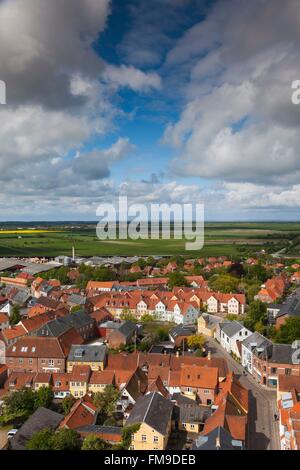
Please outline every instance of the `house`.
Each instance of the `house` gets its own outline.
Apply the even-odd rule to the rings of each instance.
[[[25,336],[17,340],[16,343],[8,347],[6,353],[6,363],[9,369],[9,374],[11,371],[32,372],[65,372],[66,362],[74,336],[76,337],[76,332],[71,336],[72,331],[71,331],[58,337],[43,337]]]
[[[210,405],[214,403],[217,392],[218,382],[218,369],[215,367],[204,367],[196,365],[186,365],[181,368],[180,377],[180,388],[182,393],[194,399],[197,399],[201,404]]]
[[[70,373],[69,380],[69,389],[71,394],[76,398],[82,398],[87,394],[88,390],[88,385],[91,374],[91,370],[89,365],[74,365]]]
[[[87,425],[91,425],[95,424],[97,417],[97,408],[88,397],[84,397],[77,400],[72,407],[68,415],[67,414],[60,423],[60,428],[66,428],[75,430],[83,426]]]
[[[174,394],[171,399],[175,402],[173,417],[175,429],[179,429],[188,433],[200,433],[203,429],[204,424],[206,420],[211,414],[211,408],[206,406],[200,405],[194,400],[184,395],[180,394]]]
[[[34,434],[44,429],[56,430],[62,421],[64,417],[60,414],[46,408],[40,407],[33,413],[21,427],[15,435],[10,439],[9,444],[10,449],[15,450],[25,450],[27,442],[29,441]]]
[[[37,330],[36,335],[45,337],[50,336],[58,336],[64,332],[72,328],[76,331],[85,342],[95,339],[97,337],[97,333],[95,325],[95,320],[89,315],[83,311],[78,311],[56,319],[47,323]]]
[[[243,366],[246,370],[252,374],[253,370],[253,358],[254,350],[262,351],[269,346],[272,346],[272,342],[257,332],[254,332],[242,341],[241,348],[241,362]]]
[[[89,281],[86,287],[87,297],[95,295],[100,292],[111,292],[114,288],[116,284],[119,284],[115,281]]]
[[[117,410],[121,411],[126,413],[126,410],[130,407],[135,404],[139,397],[140,397],[146,393],[148,385],[147,375],[138,367],[132,375],[130,376],[125,385],[121,384],[119,388],[121,393],[120,398],[117,402]]]
[[[104,391],[107,386],[111,385],[115,386],[115,375],[114,371],[108,370],[99,371],[101,370],[97,371],[92,371],[89,381],[88,386],[88,392],[91,393],[100,393]]]
[[[279,422],[280,440],[281,450],[300,450],[300,428],[299,424],[300,420],[300,376],[292,377],[279,376],[277,391],[278,398]]]
[[[216,337],[219,341],[221,345],[228,353],[234,353],[237,357],[241,357],[240,347],[240,343],[247,337],[251,335],[251,331],[244,327],[243,324],[237,321],[226,321],[218,325],[216,332]]]
[[[197,324],[197,332],[206,336],[213,338],[215,335],[217,327],[218,324],[224,322],[223,318],[219,317],[215,315],[204,313],[203,313],[199,316]]]
[[[295,317],[300,317],[300,296],[296,294],[294,294],[289,297],[283,304],[279,305],[279,310],[276,315],[275,319],[275,323],[276,329],[279,329],[285,323],[288,318]]]
[[[184,345],[186,345],[187,339],[191,336],[195,334],[195,328],[193,327],[186,327],[179,325],[170,330],[169,332],[169,336],[170,340],[174,343],[177,348],[181,347]]]
[[[261,286],[261,289],[255,297],[255,299],[267,303],[273,303],[281,297],[282,297],[288,285],[286,277],[283,275],[279,275],[267,280],[266,283]]]
[[[107,332],[106,339],[109,345],[109,347],[115,349],[121,347],[119,346],[130,344],[134,340],[136,332],[136,326],[133,322],[129,321],[125,321],[120,323],[114,323],[114,328]]]
[[[70,351],[67,361],[67,371],[72,372],[73,367],[76,365],[88,365],[92,371],[101,371],[105,368],[107,355],[107,348],[104,344],[100,344],[80,345],[72,345]]]
[[[205,435],[199,435],[193,443],[191,449],[192,451],[205,450],[211,451],[220,450],[243,450],[243,445],[241,441],[234,439],[228,430],[221,426],[218,426],[209,432]]]
[[[43,387],[50,387],[52,384],[52,374],[47,372],[38,372],[35,376],[33,382],[33,389],[36,391]]]
[[[9,328],[9,316],[7,314],[3,313],[0,312],[0,332],[8,328]]]
[[[206,301],[207,311],[209,313],[224,313],[231,314],[240,315],[244,314],[246,302],[245,294],[219,293],[214,293],[208,294],[208,297]]]
[[[131,441],[130,450],[165,450],[167,445],[171,430],[172,414],[174,405],[160,394],[156,392],[150,392],[138,399],[131,412],[129,417],[126,422],[126,427],[135,424],[140,424],[139,428],[132,436]]]
[[[69,379],[70,375],[66,373],[52,373],[52,390],[54,394],[54,398],[57,399],[62,399],[70,395],[69,383]]]
[[[253,355],[252,376],[256,379],[258,383],[265,385],[271,388],[276,388],[277,386],[279,375],[296,376],[300,376],[300,370],[299,349],[298,340],[291,344],[272,344],[264,347],[253,349]]]
[[[13,309],[13,305],[11,301],[7,300],[2,304],[0,308],[0,312],[6,314],[10,317],[12,313]]]

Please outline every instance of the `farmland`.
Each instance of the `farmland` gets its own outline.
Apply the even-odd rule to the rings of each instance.
[[[205,224],[205,241],[204,248],[197,252],[185,251],[185,240],[161,240],[111,240],[101,241],[96,237],[95,223],[45,223],[27,224],[23,222],[12,224],[0,223],[0,256],[16,256],[23,257],[38,256],[53,257],[59,255],[71,255],[71,247],[75,245],[76,255],[83,256],[138,255],[150,255],[154,254],[165,255],[183,254],[187,256],[214,256],[225,255],[230,256],[249,255],[262,249],[270,253],[276,252],[283,249],[286,255],[299,256],[300,248],[300,223],[266,222],[261,223],[217,222]]]

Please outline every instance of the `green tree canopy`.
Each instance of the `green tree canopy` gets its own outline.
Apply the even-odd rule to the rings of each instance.
[[[10,317],[10,325],[15,325],[19,323],[21,319],[20,311],[20,307],[18,305],[14,305],[12,309],[12,313]]]
[[[111,417],[113,414],[115,410],[116,403],[118,399],[119,395],[119,391],[112,385],[107,385],[109,386],[106,386],[103,392],[98,392],[94,395],[93,402],[100,412],[100,413],[106,417]]]
[[[291,317],[286,319],[286,321],[280,328],[275,335],[275,341],[278,343],[291,344],[294,340],[299,340],[300,336],[300,318],[298,317]]]
[[[35,408],[43,407],[48,408],[50,407],[54,397],[54,394],[50,387],[42,387],[36,392],[35,397]]]
[[[57,431],[53,436],[51,446],[52,444],[52,450],[78,450],[81,448],[80,435],[75,431],[71,429],[63,428]]]
[[[184,275],[180,272],[178,271],[176,271],[169,274],[169,276],[168,287],[171,289],[178,286],[188,286],[188,284],[186,280]]]
[[[210,278],[208,283],[210,288],[214,291],[217,292],[228,293],[232,292],[236,292],[240,282],[238,278],[235,277],[228,274],[220,274],[222,275],[217,275]]]
[[[103,450],[108,449],[108,445],[104,440],[95,435],[92,434],[87,436],[84,440],[82,445],[81,450]]]
[[[206,339],[203,335],[199,334],[194,334],[196,335],[189,336],[187,339],[187,344],[190,349],[200,349],[200,350],[204,347],[206,343]]]
[[[69,414],[70,411],[76,400],[71,394],[70,396],[68,396],[64,397],[61,403],[62,408],[65,415]]]
[[[26,449],[29,450],[52,450],[52,441],[54,433],[53,431],[47,428],[44,429],[34,434],[33,435],[27,443],[26,445]]]

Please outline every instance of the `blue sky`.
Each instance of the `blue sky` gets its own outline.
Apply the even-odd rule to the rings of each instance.
[[[144,203],[205,203],[206,220],[299,220],[300,188],[299,128],[300,108],[291,103],[291,82],[299,78],[300,4],[291,0],[252,0],[77,0],[52,0],[0,1],[0,77],[7,85],[7,104],[0,107],[0,220],[95,220],[97,206],[102,202],[114,202],[119,194],[126,194],[130,201]]]

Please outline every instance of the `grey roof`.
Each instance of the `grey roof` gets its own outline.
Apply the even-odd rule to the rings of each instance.
[[[288,344],[276,344],[271,343],[262,351],[258,351],[257,348],[253,349],[255,354],[262,359],[266,359],[272,363],[285,364],[289,365],[290,364],[297,363],[297,358],[293,359],[293,354],[295,350],[292,345]]]
[[[212,327],[218,324],[223,322],[224,321],[223,318],[222,318],[218,316],[206,313],[202,313],[201,317],[203,317],[206,322],[207,328]]]
[[[140,423],[145,423],[147,424],[161,434],[164,435],[166,434],[168,426],[170,422],[174,405],[169,400],[165,398],[157,392],[151,392],[139,398],[135,404],[129,417],[126,422],[126,425],[130,425]]]
[[[31,297],[28,291],[26,290],[18,290],[18,291],[14,297],[12,299],[13,303],[14,302],[22,305],[26,303]]]
[[[59,318],[50,322],[43,326],[37,331],[36,336],[49,336],[58,337],[69,329],[73,327],[77,330],[82,327],[90,324],[93,320],[86,312],[80,311],[69,314],[64,317]]]
[[[243,448],[240,441],[234,440],[229,432],[224,428],[219,426],[209,433],[204,436],[204,435],[199,436],[193,443],[191,449],[192,450],[242,450]]]
[[[10,447],[14,450],[25,450],[27,441],[31,438],[33,434],[45,428],[49,428],[55,430],[63,419],[64,417],[63,415],[43,407],[41,407],[36,410],[22,426],[18,431],[14,437],[10,441]]]
[[[220,328],[229,338],[234,336],[237,333],[244,328],[243,324],[239,323],[241,322],[233,321],[227,321],[225,322],[220,324]]]
[[[195,334],[195,328],[193,327],[185,327],[181,325],[178,325],[170,330],[169,335],[174,339],[178,337],[179,336],[190,336],[194,334]]]
[[[121,323],[117,330],[123,334],[125,338],[129,338],[135,331],[136,330],[136,326],[133,322],[129,321],[123,321],[125,322]]]
[[[287,315],[295,317],[296,316],[300,316],[300,297],[296,295],[291,295],[284,303],[280,305],[280,309],[276,316],[276,318],[277,318],[283,315]]]
[[[70,351],[68,358],[68,361],[89,362],[100,362],[104,361],[106,354],[107,349],[105,345],[101,344],[96,345],[72,345]]]
[[[69,303],[73,303],[79,305],[84,305],[86,302],[86,297],[78,294],[71,294],[69,297],[68,301]]]
[[[206,406],[202,405],[202,406],[194,402],[193,404],[181,403],[176,407],[178,411],[180,420],[183,423],[199,423],[203,424],[206,420],[212,413],[210,408]]]
[[[243,340],[242,345],[246,347],[247,349],[252,350],[256,349],[257,348],[264,348],[268,346],[272,345],[272,342],[259,333],[255,332]]]

